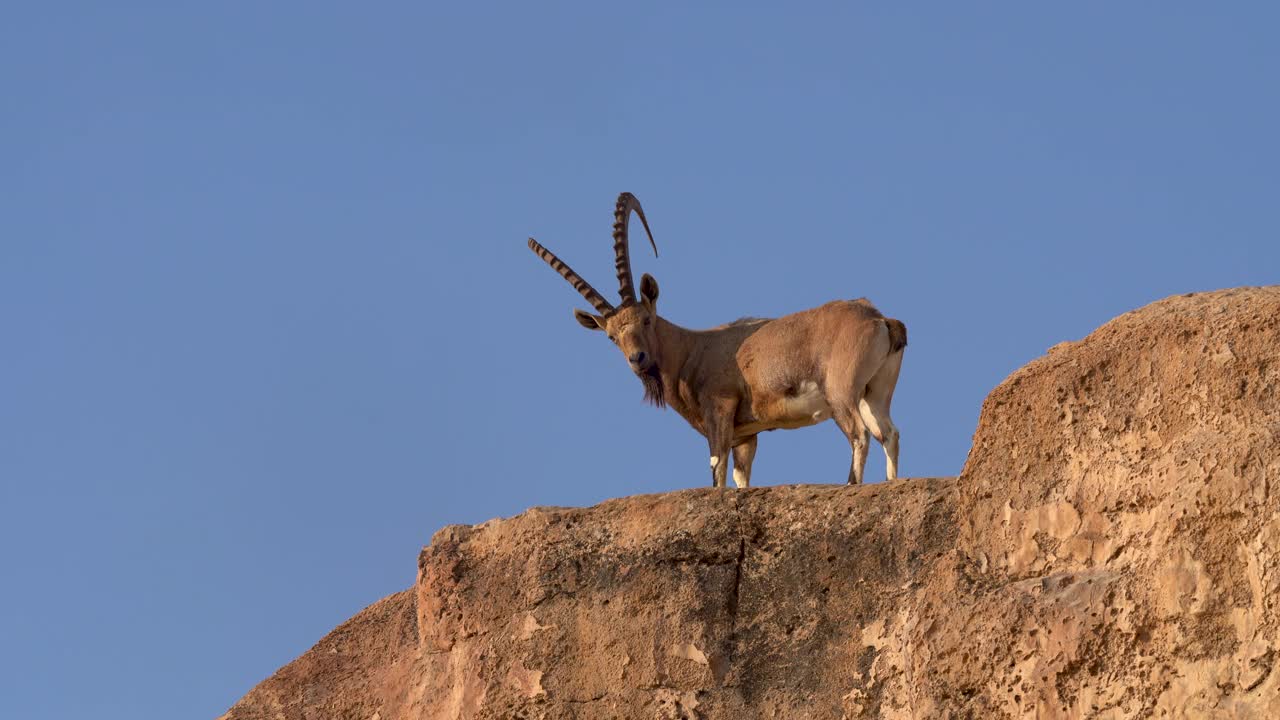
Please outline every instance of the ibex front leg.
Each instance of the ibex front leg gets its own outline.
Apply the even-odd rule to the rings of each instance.
[[[733,401],[724,401],[713,404],[706,422],[708,444],[710,452],[710,466],[712,474],[713,487],[725,487],[729,465],[730,451],[733,438],[733,426],[737,403]]]
[[[753,435],[746,440],[733,447],[733,479],[737,488],[745,488],[749,487],[752,462],[757,448],[757,436]]]

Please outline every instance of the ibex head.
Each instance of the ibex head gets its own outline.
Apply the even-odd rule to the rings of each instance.
[[[594,288],[549,250],[530,238],[529,247],[570,283],[600,314],[593,314],[580,309],[574,309],[574,316],[578,323],[589,330],[603,330],[622,352],[632,370],[644,383],[646,400],[660,406],[665,404],[658,368],[661,357],[661,349],[656,329],[658,321],[656,303],[659,293],[657,281],[649,274],[642,275],[639,294],[637,298],[629,260],[628,228],[630,215],[634,211],[641,219],[656,256],[656,245],[639,201],[631,193],[622,192],[617,200],[613,230],[615,261],[621,304],[615,307],[603,298]]]

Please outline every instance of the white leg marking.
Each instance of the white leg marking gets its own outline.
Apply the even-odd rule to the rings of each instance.
[[[748,479],[746,473],[740,468],[735,467],[733,470],[733,479],[737,488],[743,488],[747,487]]]
[[[713,454],[710,458],[710,466],[713,470],[719,465],[720,461],[719,457]]]

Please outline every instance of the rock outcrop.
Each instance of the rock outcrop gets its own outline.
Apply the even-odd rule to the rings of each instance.
[[[986,398],[968,462],[959,478],[906,480],[854,488],[838,485],[771,487],[743,491],[703,489],[614,500],[588,509],[536,508],[512,519],[442,529],[421,553],[416,586],[369,607],[249,693],[224,716],[229,720],[264,718],[549,718],[1001,718],[1280,717],[1280,498],[1269,485],[1280,476],[1280,287],[1197,294],[1166,299],[1114,320],[1079,342],[1061,344],[1008,378]]]

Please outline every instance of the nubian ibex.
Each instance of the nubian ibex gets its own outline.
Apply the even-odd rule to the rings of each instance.
[[[885,317],[867,299],[833,301],[812,309],[773,319],[747,318],[707,330],[688,330],[657,315],[658,283],[648,272],[642,275],[637,297],[629,260],[628,227],[632,212],[639,216],[656,256],[657,248],[639,201],[626,191],[617,199],[613,230],[615,261],[621,304],[614,306],[554,254],[530,237],[528,246],[571,284],[599,314],[574,309],[575,320],[588,330],[602,330],[619,348],[644,387],[644,398],[659,408],[668,404],[708,440],[713,486],[725,487],[731,450],[734,483],[747,488],[760,431],[798,428],[834,419],[853,448],[848,484],[861,483],[871,434],[883,445],[889,480],[896,478],[900,435],[890,417],[890,407],[907,341],[905,324]]]

